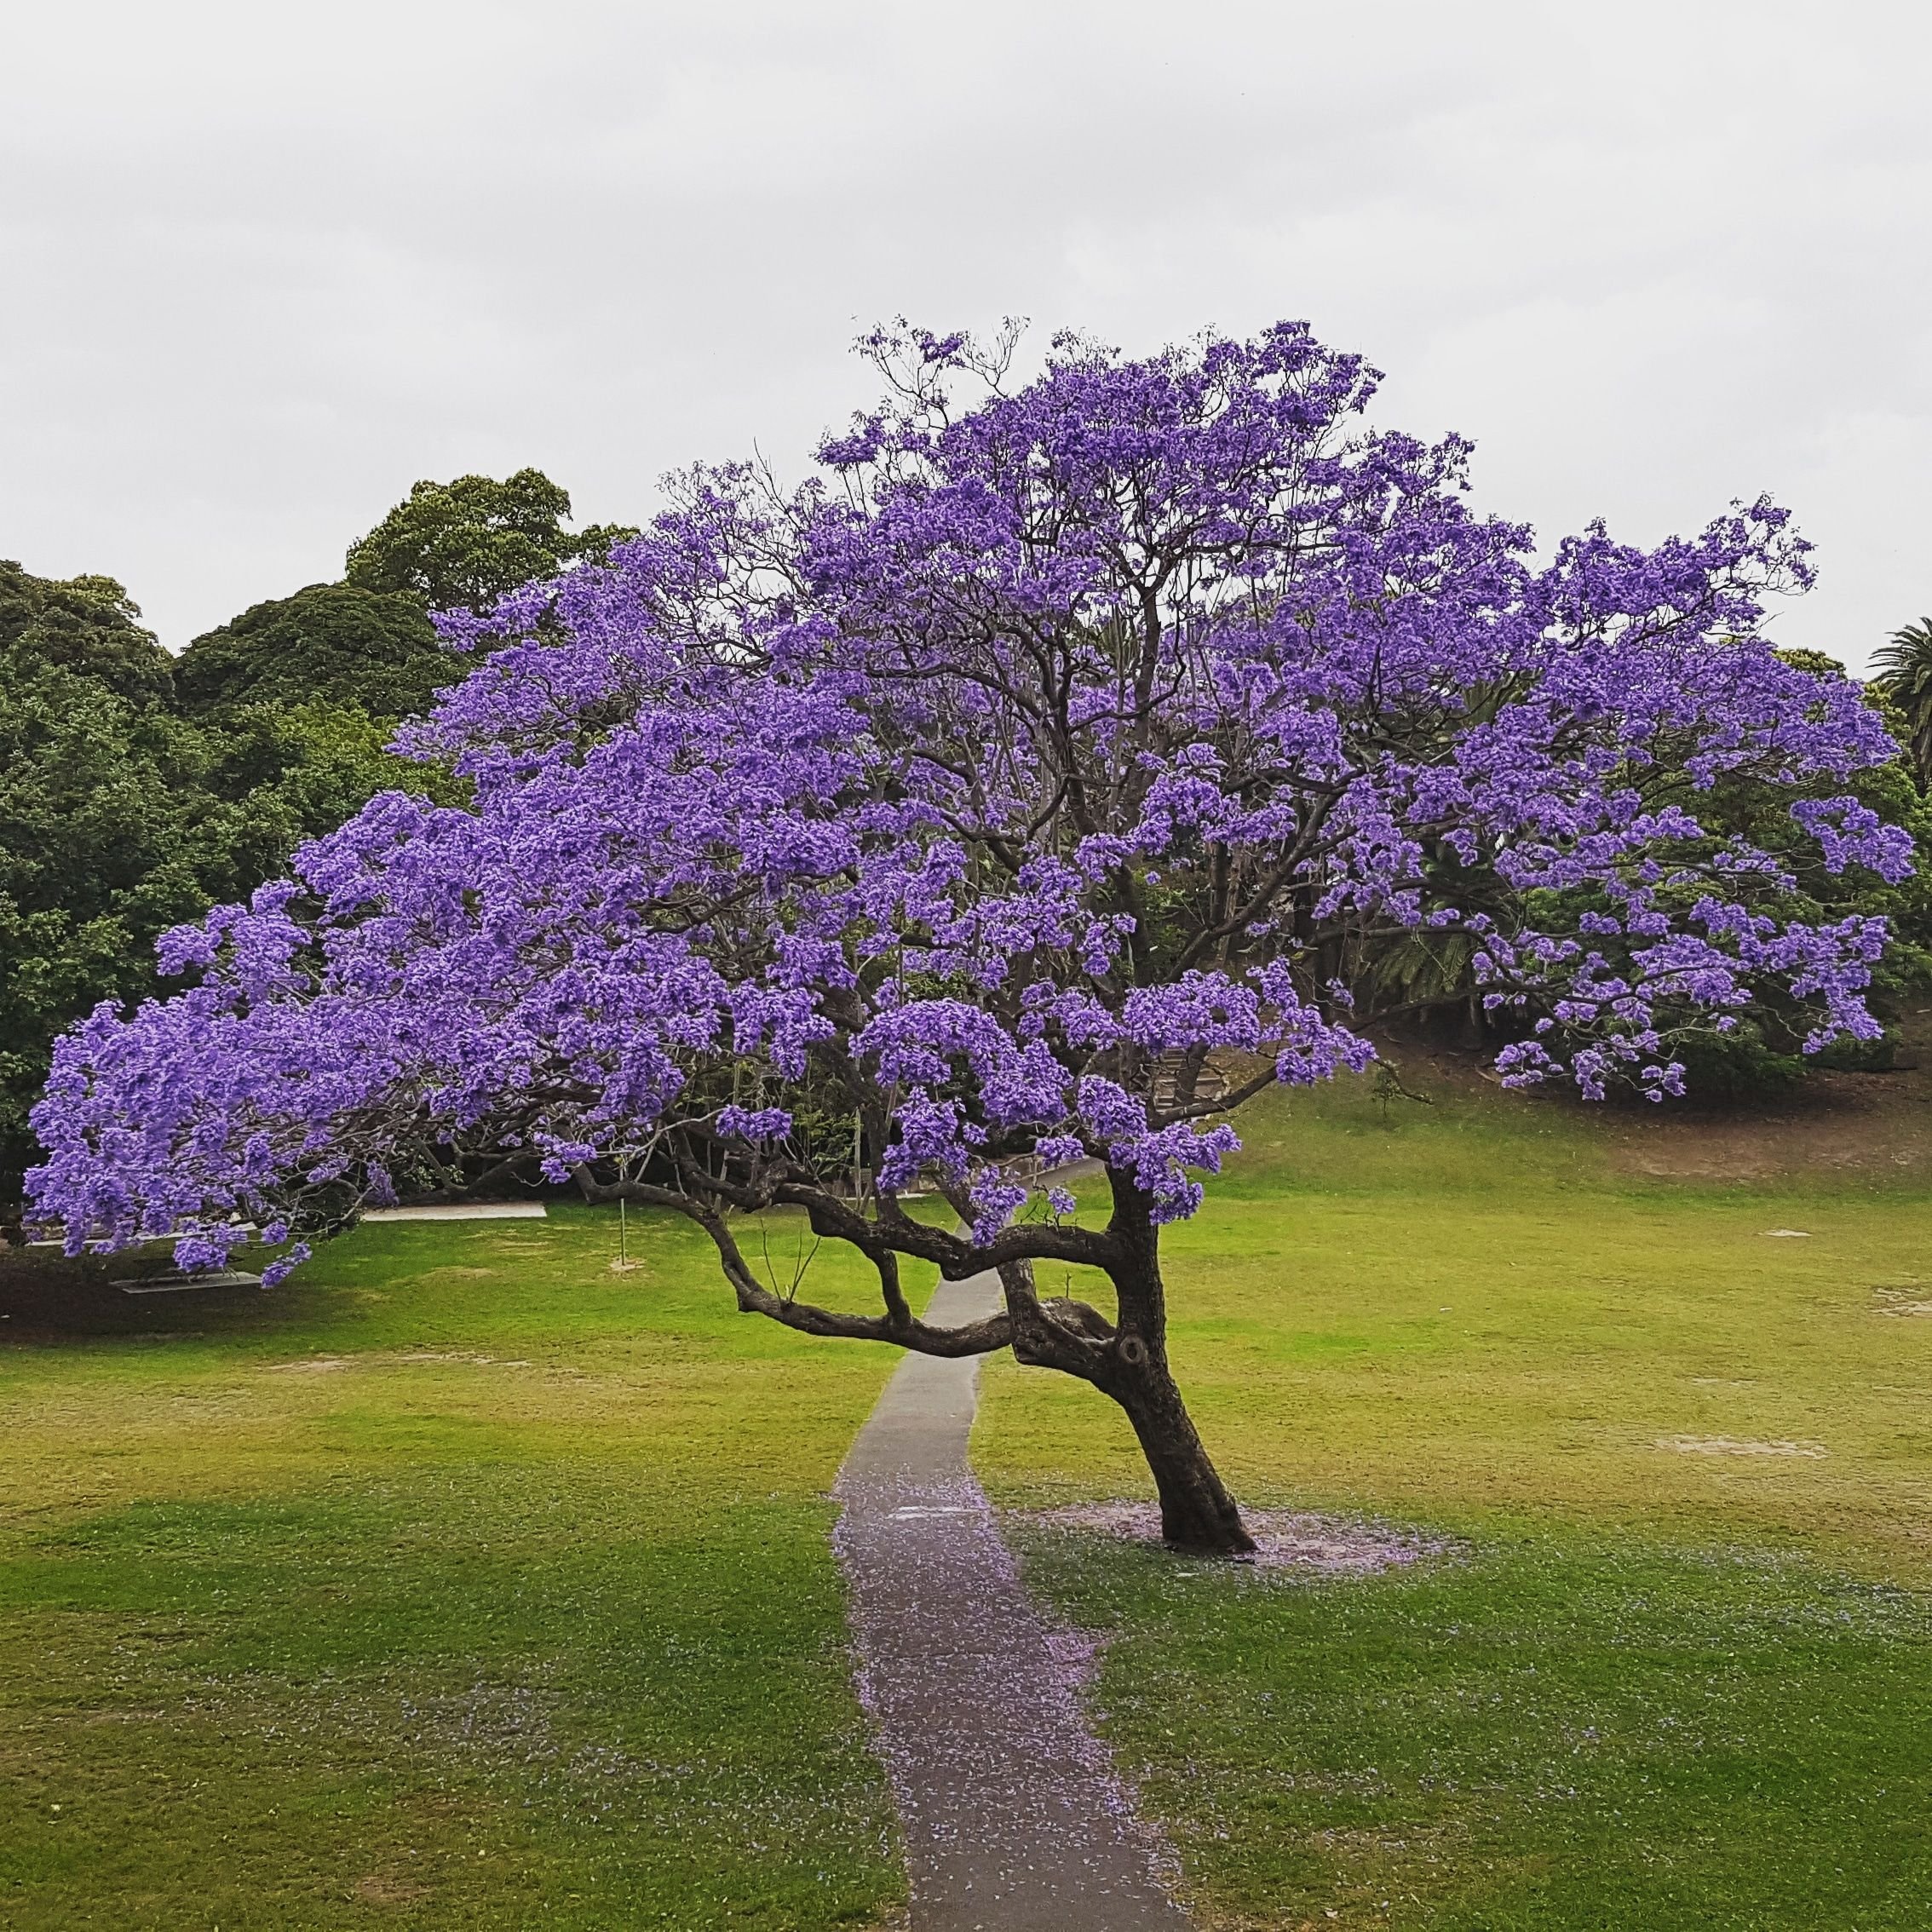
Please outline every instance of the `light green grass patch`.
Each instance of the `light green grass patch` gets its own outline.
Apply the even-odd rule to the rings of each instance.
[[[733,1311],[708,1244],[679,1224],[633,1221],[647,1269],[613,1275],[614,1216],[565,1209],[546,1223],[402,1224],[359,1230],[271,1295],[80,1299],[52,1325],[44,1295],[13,1297],[0,1376],[9,1435],[0,1508],[0,1924],[38,1927],[607,1926],[813,1928],[872,1924],[903,1893],[888,1806],[852,1693],[825,1488],[891,1363],[882,1352],[815,1343]],[[829,1251],[814,1264],[813,1291],[839,1299],[866,1287]]]
[[[1349,1090],[1270,1097],[1243,1118],[1249,1153],[1164,1246],[1176,1368],[1211,1452],[1246,1503],[1366,1514],[1465,1538],[1469,1555],[1406,1576],[1308,1586],[1058,1534],[1025,1531],[1029,1577],[1072,1621],[1110,1633],[1095,1697],[1111,1739],[1176,1836],[1205,1916],[1239,1925],[1395,1924],[1463,1932],[1569,1929],[1924,1928],[1932,1876],[1932,1320],[1898,1312],[1932,1293],[1932,1199],[1910,1182],[1693,1188],[1618,1176],[1596,1122],[1551,1105],[1454,1098],[1391,1117]],[[1124,1421],[1091,1391],[1002,1360],[989,1368],[975,1458],[998,1499],[1016,1506],[1151,1493]]]

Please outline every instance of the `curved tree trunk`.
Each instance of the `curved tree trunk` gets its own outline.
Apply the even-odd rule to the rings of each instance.
[[[1009,1345],[1021,1363],[1055,1368],[1092,1383],[1122,1406],[1157,1485],[1164,1539],[1177,1548],[1207,1554],[1240,1555],[1255,1547],[1193,1425],[1167,1363],[1164,1297],[1153,1204],[1126,1170],[1108,1170],[1114,1209],[1103,1239],[1072,1251],[1064,1258],[1105,1269],[1117,1292],[1118,1322],[1077,1301],[1041,1301],[1034,1288],[1032,1257],[1005,1259],[997,1264],[1008,1305],[1001,1313],[962,1327],[932,1328],[913,1317],[898,1279],[899,1245],[874,1239],[850,1202],[814,1190],[800,1190],[815,1232],[850,1241],[879,1268],[886,1312],[868,1316],[821,1308],[768,1289],[747,1264],[718,1206],[669,1187],[627,1180],[601,1184],[585,1166],[577,1175],[588,1200],[636,1199],[683,1213],[710,1235],[740,1307],[806,1333],[874,1341],[937,1356],[977,1356]],[[960,1267],[970,1258],[942,1253],[934,1258]],[[739,1208],[771,1205],[768,1199],[730,1202]]]
[[[1236,1505],[1207,1454],[1169,1367],[1166,1350],[1164,1289],[1159,1256],[1159,1229],[1152,1218],[1151,1202],[1124,1170],[1109,1170],[1115,1209],[1109,1227],[1120,1257],[1112,1276],[1118,1302],[1118,1331],[1106,1350],[1096,1384],[1120,1405],[1127,1415],[1154,1479],[1160,1504],[1164,1538],[1176,1548],[1220,1555],[1247,1554],[1255,1549]]]
[[[1218,1555],[1240,1555],[1256,1548],[1236,1506],[1205,1451],[1161,1352],[1136,1365],[1128,1360],[1129,1345],[1124,1341],[1114,1351],[1120,1356],[1118,1377],[1100,1384],[1125,1411],[1157,1485],[1164,1540],[1179,1549]]]

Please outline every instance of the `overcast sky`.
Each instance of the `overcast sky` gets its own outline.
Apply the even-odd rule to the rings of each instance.
[[[1555,538],[1594,515],[1647,542],[1766,490],[1791,505],[1819,548],[1820,589],[1779,618],[1776,635],[1860,663],[1888,630],[1932,607],[1932,151],[1925,9],[1866,3],[1308,4],[1303,0],[782,3],[290,0],[8,7],[0,49],[0,546],[37,573],[118,575],[174,647],[253,602],[341,572],[343,549],[417,479],[537,464],[569,488],[584,518],[640,521],[665,469],[758,446],[790,472],[871,389],[847,345],[863,323],[901,311],[938,327],[1030,315],[1036,342],[1067,323],[1137,351],[1209,324],[1233,333],[1293,316],[1386,370],[1382,421],[1475,437],[1480,498]]]

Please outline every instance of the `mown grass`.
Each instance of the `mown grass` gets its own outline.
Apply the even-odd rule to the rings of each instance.
[[[1932,1197],[1906,1179],[1714,1188],[1620,1176],[1591,1118],[1479,1095],[1391,1113],[1346,1089],[1263,1102],[1244,1122],[1251,1151],[1167,1245],[1177,1363],[1211,1447],[1247,1502],[1378,1515],[1454,1538],[1455,1555],[1374,1581],[1299,1584],[1026,1529],[1029,1578],[1073,1621],[1110,1634],[1094,1697],[1105,1730],[1176,1841],[1204,1924],[1576,1932],[1923,1932],[1932,1924]],[[709,1253],[681,1225],[632,1223],[645,1272],[612,1275],[609,1217],[563,1209],[549,1222],[367,1228],[272,1294],[147,1299],[0,1279],[0,1925],[189,1928],[865,1926],[903,1896],[888,1808],[851,1693],[825,1489],[891,1362],[731,1314]],[[976,1458],[996,1496],[1014,1505],[1147,1493],[1124,1424],[1092,1391],[998,1360],[989,1366]],[[864,1300],[867,1287],[828,1247],[813,1264],[814,1293]]]
[[[871,1924],[904,1893],[887,1799],[852,1695],[825,1489],[891,1364],[877,1352],[814,1344],[731,1311],[708,1250],[676,1225],[632,1226],[648,1268],[614,1275],[612,1218],[565,1208],[547,1222],[365,1228],[273,1293],[141,1299],[0,1276],[0,1925],[26,1928],[612,1927],[810,1929]],[[857,1291],[829,1253],[814,1268],[815,1292]]]
[[[1596,1124],[1553,1107],[1454,1097],[1383,1120],[1364,1093],[1346,1090],[1270,1101],[1246,1118],[1249,1153],[1167,1248],[1176,1362],[1211,1450],[1247,1502],[1377,1516],[1457,1538],[1460,1554],[1403,1575],[1311,1587],[1063,1534],[1022,1531],[1031,1578],[1071,1620],[1110,1635],[1095,1697],[1109,1738],[1176,1837],[1198,1906],[1210,1924],[1397,1925],[1446,1932],[1733,1928],[1924,1932],[1932,1911],[1932,1317],[1899,1312],[1932,1301],[1932,1204],[1921,1186],[1847,1179],[1724,1190],[1619,1178]],[[1089,1392],[1002,1362],[991,1368],[975,1453],[989,1487],[1014,1505],[1148,1492],[1124,1425]]]

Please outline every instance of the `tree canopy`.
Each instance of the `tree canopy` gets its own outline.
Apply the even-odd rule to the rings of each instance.
[[[405,594],[374,592],[343,584],[311,585],[288,597],[258,603],[221,627],[193,640],[175,664],[175,684],[181,707],[192,716],[208,717],[253,704],[325,705],[393,720],[427,709],[438,687],[457,681],[463,668],[442,643],[418,600]]]
[[[27,573],[18,562],[0,560],[0,660],[14,670],[57,668],[85,677],[93,684],[130,701],[164,700],[172,687],[172,659],[141,620],[141,612],[122,584],[106,576],[87,575],[65,580],[41,578]]]
[[[421,486],[350,552],[353,567],[382,582],[317,584],[254,606],[171,658],[147,628],[124,588],[105,575],[49,580],[0,561],[0,1232],[15,1228],[22,1173],[35,1154],[26,1117],[48,1068],[53,1036],[104,998],[137,998],[153,986],[153,943],[160,932],[280,872],[302,841],[333,828],[405,773],[385,748],[398,721],[422,710],[467,668],[439,636],[427,605],[494,597],[573,558],[599,555],[618,531],[565,532],[568,495],[533,469],[498,483],[484,477]],[[440,797],[461,792],[419,765],[411,775]]]
[[[47,1074],[55,1036],[102,999],[136,1000],[154,986],[154,943],[161,932],[279,873],[302,841],[334,828],[405,771],[384,749],[396,722],[461,673],[416,600],[321,585],[251,610],[172,659],[145,627],[124,588],[104,576],[51,581],[0,562],[0,1230],[15,1226],[22,1174],[37,1155],[28,1115]]]
[[[135,997],[153,984],[152,951],[157,934],[244,882],[210,874],[203,746],[170,711],[170,663],[120,585],[101,576],[60,581],[37,578],[12,563],[0,563],[0,1223],[9,1220],[25,1165],[34,1157],[27,1113],[46,1074],[54,1035],[102,997]]]
[[[413,597],[426,609],[480,611],[530,581],[551,578],[568,564],[602,557],[612,543],[635,533],[614,526],[593,526],[575,535],[563,528],[572,514],[569,493],[535,469],[526,468],[500,481],[473,474],[445,483],[417,481],[406,498],[348,550],[344,583],[351,589]]]
[[[1922,791],[1932,791],[1932,618],[1922,618],[1895,631],[1874,656],[1875,681],[1903,717],[1914,774]]]
[[[750,464],[693,471],[651,531],[589,566],[451,627],[493,653],[407,738],[417,756],[453,758],[475,790],[460,807],[389,792],[301,856],[296,876],[167,936],[162,963],[196,983],[125,1016],[105,1007],[63,1042],[37,1125],[50,1156],[32,1181],[37,1211],[77,1244],[175,1233],[184,1263],[336,1228],[407,1180],[503,1159],[685,1213],[710,1233],[739,1305],[797,1329],[952,1354],[1000,1348],[1087,1379],[1123,1405],[1147,1455],[1176,1541],[1227,1550],[1245,1538],[1168,1373],[1159,1238],[1238,1143],[1227,1109],[1267,1082],[1314,1082],[1373,1057],[1355,1002],[1371,952],[1392,934],[1460,936],[1490,1010],[1517,1022],[1498,1060],[1508,1080],[1679,1091],[1686,1041],[1725,1032],[1766,985],[1808,1013],[1808,1047],[1878,1032],[1864,998],[1888,934],[1882,916],[1793,917],[1794,860],[1902,881],[1912,842],[1851,789],[1896,747],[1854,684],[1780,658],[1757,635],[1765,595],[1808,581],[1806,551],[1780,509],[1761,501],[1647,551],[1590,527],[1536,564],[1527,530],[1469,509],[1466,446],[1362,428],[1375,373],[1285,323],[1247,342],[1210,337],[1140,360],[1063,339],[1040,378],[1017,389],[964,337],[884,331],[869,340],[892,394],[821,450],[822,475],[787,494]],[[876,1267],[878,1311],[834,1311],[762,1277],[736,1242],[733,1213],[790,1205]],[[934,1331],[913,1316],[899,1273],[906,1256],[1003,1279],[1005,1310],[964,1331]],[[1038,1261],[1090,1265],[1113,1285],[1112,1314],[1037,1293]],[[1113,1205],[1104,1226],[1084,1223],[1053,1170],[1083,1156],[1104,1164]],[[1757,842],[1716,805],[1745,783],[1788,795],[1776,842]],[[908,1213],[904,1195],[936,1186],[962,1218],[956,1232]],[[852,1149],[825,1120],[854,1122],[873,1184],[851,1189]],[[1230,1070],[1231,1094],[1203,1090],[1209,1055]]]

